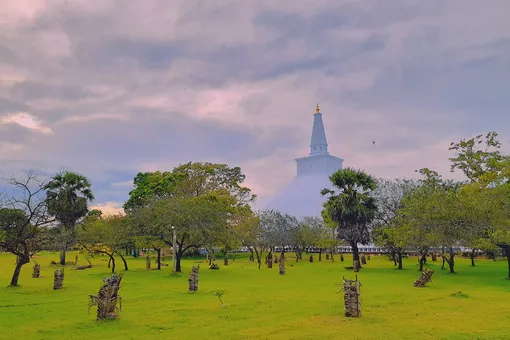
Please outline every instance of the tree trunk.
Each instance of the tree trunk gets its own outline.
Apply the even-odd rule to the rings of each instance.
[[[510,246],[506,246],[502,248],[504,249],[507,259],[508,267],[508,279],[510,279]]]
[[[65,266],[66,262],[66,258],[67,244],[66,240],[64,240],[62,246],[62,248],[60,254],[60,265],[61,265]]]
[[[253,249],[250,248],[250,252],[251,252],[249,259],[250,261],[254,262],[254,254]]]
[[[296,262],[298,262],[300,257],[299,254],[299,252],[297,251],[295,251],[296,257]]]
[[[330,254],[331,262],[334,262],[333,251],[334,250],[330,250]]]
[[[18,282],[20,273],[23,265],[29,262],[29,259],[27,258],[18,257],[19,260],[17,262],[12,278],[10,284],[11,287],[15,287],[18,286]]]
[[[475,249],[473,248],[470,255],[471,260],[471,264],[474,268],[475,264]]]
[[[351,246],[353,253],[353,261],[358,261],[359,264],[360,262],[359,251],[358,249],[357,242],[351,242]],[[362,268],[361,264],[359,267]]]
[[[398,269],[403,269],[403,260],[402,251],[399,251],[397,252],[398,256]]]
[[[272,249],[270,249],[267,256],[267,266],[268,268],[272,268],[273,261],[272,256]]]
[[[115,260],[113,256],[114,255],[107,254],[109,255],[112,266],[111,265],[112,273],[115,273],[115,266],[116,268]]]
[[[125,269],[126,272],[128,269],[128,265],[126,260],[123,255],[122,255],[120,251],[119,250],[118,254],[121,258],[123,262]]]
[[[424,255],[423,253],[419,259],[419,271],[422,272],[423,270],[424,265],[426,262],[426,252]]]
[[[111,256],[108,262],[108,268],[111,268],[111,264],[112,260],[111,262]]]
[[[181,272],[181,262],[182,252],[180,251],[178,252],[176,252],[176,272]]]
[[[454,268],[454,257],[455,255],[453,251],[453,248],[450,248],[449,254],[450,256],[450,258],[448,262],[450,271],[450,273],[455,273]]]
[[[156,248],[157,254],[157,269],[160,270],[161,270],[161,248]]]
[[[322,261],[322,249],[319,249],[319,256],[318,260],[321,261]]]

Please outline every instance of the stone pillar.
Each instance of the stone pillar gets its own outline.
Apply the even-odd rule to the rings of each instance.
[[[200,268],[193,266],[192,270],[189,276],[189,291],[197,291],[198,289],[198,284],[199,278],[198,273],[199,269]]]
[[[150,256],[147,256],[146,259],[146,269],[151,269],[151,263]]]
[[[279,270],[279,274],[281,275],[285,275],[285,263],[286,259],[283,253],[280,256]]]
[[[118,315],[119,307],[118,309],[117,304],[122,298],[117,294],[120,289],[120,284],[122,279],[122,275],[112,274],[110,278],[103,278],[103,286],[101,287],[97,296],[90,295],[91,305],[97,305],[98,308],[97,313],[97,320],[112,319],[116,319]]]
[[[356,276],[356,280],[345,280],[344,278],[343,285],[344,296],[345,312],[345,317],[361,317],[360,293],[360,287],[361,285]]]
[[[58,290],[62,288],[64,277],[64,270],[62,269],[56,269],[54,273],[54,290]]]
[[[36,261],[33,268],[33,271],[32,278],[39,278],[40,276],[40,263],[39,265]]]
[[[340,254],[340,261],[343,262],[344,261],[344,257],[343,254]]]
[[[416,287],[423,287],[429,282],[431,282],[431,278],[434,272],[434,270],[428,268],[424,270],[418,279],[414,282],[413,286]]]
[[[314,255],[310,255],[309,262],[313,262],[314,261],[313,256]]]

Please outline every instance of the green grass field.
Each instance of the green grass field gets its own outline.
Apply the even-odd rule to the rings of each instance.
[[[97,294],[102,278],[110,274],[105,260],[98,258],[92,260],[94,268],[78,271],[66,267],[64,287],[61,291],[53,291],[53,268],[48,264],[59,257],[57,253],[42,253],[36,259],[41,265],[41,279],[31,279],[32,263],[25,266],[20,277],[20,288],[7,288],[14,266],[14,256],[0,254],[0,339],[261,339],[492,339],[510,339],[510,281],[505,279],[507,271],[505,262],[478,260],[476,268],[471,267],[468,260],[458,259],[458,274],[454,275],[440,269],[440,262],[429,264],[437,269],[432,284],[425,288],[415,288],[411,285],[419,275],[415,258],[409,258],[403,265],[408,269],[396,270],[386,256],[374,256],[359,274],[361,284],[363,317],[355,319],[344,318],[343,296],[334,283],[341,283],[343,276],[354,278],[354,273],[343,268],[351,262],[330,261],[314,262],[302,261],[295,263],[291,257],[287,263],[287,275],[279,277],[277,267],[257,269],[256,265],[243,257],[225,267],[220,260],[220,271],[208,270],[205,262],[201,266],[199,288],[197,293],[189,293],[187,279],[190,268],[196,260],[184,260],[182,275],[172,276],[170,267],[163,267],[162,271],[144,269],[145,259],[128,259],[131,269],[125,273],[120,293],[123,299],[122,311],[119,320],[107,322],[96,322],[94,307],[88,312],[88,294]],[[214,294],[218,290],[224,290],[224,308]],[[459,291],[468,296],[449,296]],[[74,259],[74,253],[70,253],[68,259]]]

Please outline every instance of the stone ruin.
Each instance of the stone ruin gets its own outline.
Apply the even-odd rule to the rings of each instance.
[[[146,269],[151,269],[151,260],[149,254],[146,258]]]
[[[329,260],[329,254],[326,254],[326,260]]]
[[[361,257],[361,261],[362,265],[366,265],[367,262],[366,257],[367,256],[363,255]]]
[[[313,255],[310,255],[309,260],[309,262],[313,262],[314,260]]]
[[[349,280],[343,279],[344,305],[345,303],[345,317],[361,317],[360,290],[361,284],[358,280],[357,274],[355,280]]]
[[[428,282],[432,282],[431,278],[434,273],[434,270],[428,268],[424,270],[418,279],[414,282],[413,286],[416,287],[425,287]]]
[[[194,266],[193,265],[191,273],[189,275],[189,280],[188,278],[189,284],[189,291],[193,291],[193,292],[198,290],[198,285],[199,277],[198,272],[199,274],[199,266],[196,267]]]
[[[355,261],[357,260],[353,261],[353,266],[354,272],[359,272],[360,268],[360,266],[359,261]]]
[[[95,305],[97,306],[97,320],[112,319],[116,319],[121,308],[122,304],[121,297],[117,294],[120,288],[120,284],[122,280],[122,275],[112,274],[110,278],[104,278],[102,287],[101,287],[97,296],[89,295],[90,300],[89,304],[89,308]],[[119,303],[119,307],[117,307],[117,303]]]
[[[285,263],[286,259],[283,253],[280,255],[279,266],[279,274],[281,275],[285,275]]]
[[[343,254],[340,254],[340,261],[343,262],[344,261],[344,257]]]
[[[58,290],[62,288],[64,277],[64,268],[55,270],[54,275],[54,290]]]
[[[39,278],[40,276],[40,263],[39,265],[36,261],[33,268],[32,278]]]

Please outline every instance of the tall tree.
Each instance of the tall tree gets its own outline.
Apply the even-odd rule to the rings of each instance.
[[[75,172],[64,171],[66,172],[56,174],[45,186],[46,194],[46,203],[49,211],[60,224],[61,237],[62,245],[60,257],[60,264],[65,266],[66,260],[66,254],[69,244],[74,238],[76,224],[88,214],[88,202],[91,202],[94,198],[89,180],[84,176]]]
[[[190,162],[185,164],[180,165],[174,169],[172,173],[179,178],[176,190],[176,194],[182,196],[200,196],[212,193],[225,193],[235,198],[238,205],[244,205],[252,202],[256,199],[256,195],[252,194],[249,188],[242,186],[246,176],[242,172],[240,167],[230,167],[225,164],[218,164],[207,162]]]
[[[18,179],[14,178],[9,181],[14,188],[16,193],[12,198],[4,198],[0,203],[0,248],[14,254],[17,258],[16,266],[9,286],[17,286],[22,266],[30,262],[30,258],[39,251],[48,240],[46,227],[53,221],[48,213],[44,198],[44,183],[38,176],[33,173],[28,173],[24,179]]]
[[[478,185],[479,188],[474,187],[470,189],[473,197],[478,195],[480,190],[492,191],[495,187],[510,184],[510,155],[501,154],[502,143],[498,139],[498,134],[494,131],[488,133],[484,136],[481,134],[469,139],[463,139],[457,143],[452,142],[449,149],[457,154],[450,158],[452,172],[457,169],[463,172],[471,184]],[[466,240],[466,244],[472,248],[471,257],[472,264],[474,267],[474,256],[476,248],[487,246],[490,241],[490,235],[488,222],[493,219],[487,217],[482,210],[480,216],[484,219],[479,221],[480,226],[485,225],[485,229],[481,229],[479,235],[473,235],[471,239]],[[475,211],[480,212],[480,208],[470,211],[472,218]],[[476,209],[485,205],[476,205]]]
[[[456,151],[456,156],[449,158],[451,165],[451,171],[461,170],[470,182],[479,182],[482,178],[488,174],[499,174],[502,170],[502,165],[510,159],[510,155],[502,155],[500,151],[502,144],[497,138],[498,134],[493,131],[486,134],[484,138],[482,134],[470,139],[463,139],[458,142],[451,142],[449,150]],[[505,178],[506,182],[510,181],[510,178]]]
[[[375,216],[377,209],[375,200],[370,194],[376,187],[376,182],[373,177],[361,171],[350,168],[347,168],[333,173],[330,177],[331,183],[337,188],[337,192],[329,189],[324,189],[320,192],[324,195],[329,195],[328,200],[324,203],[323,216],[325,220],[330,220],[335,222],[338,236],[348,242],[353,251],[353,260],[359,263],[359,258],[358,243],[366,244],[370,241],[369,227]]]
[[[418,235],[423,235],[428,234],[429,240],[434,240],[436,246],[440,246],[448,250],[447,254],[442,254],[443,259],[448,263],[450,272],[455,274],[455,256],[454,247],[461,245],[465,241],[474,237],[480,231],[480,226],[475,222],[470,213],[470,209],[472,209],[473,202],[462,188],[461,183],[450,181],[443,181],[442,179],[431,181],[429,176],[426,175],[422,181],[422,185],[405,198],[402,212],[408,223],[418,230]]]
[[[416,181],[400,179],[393,180],[379,179],[376,190],[373,191],[372,195],[376,200],[378,208],[374,222],[374,229],[372,233],[375,243],[380,247],[385,248],[399,269],[403,269],[403,262],[402,260],[405,249],[411,246],[411,240],[412,228],[401,219],[400,211],[403,207],[403,198],[417,188],[420,185]],[[425,257],[427,248],[421,258]]]
[[[175,192],[178,181],[182,179],[176,174],[168,171],[164,172],[157,171],[155,172],[141,172],[136,175],[133,181],[134,189],[129,194],[129,199],[124,204],[124,210],[129,211],[141,207],[151,199],[168,197],[174,194]]]

